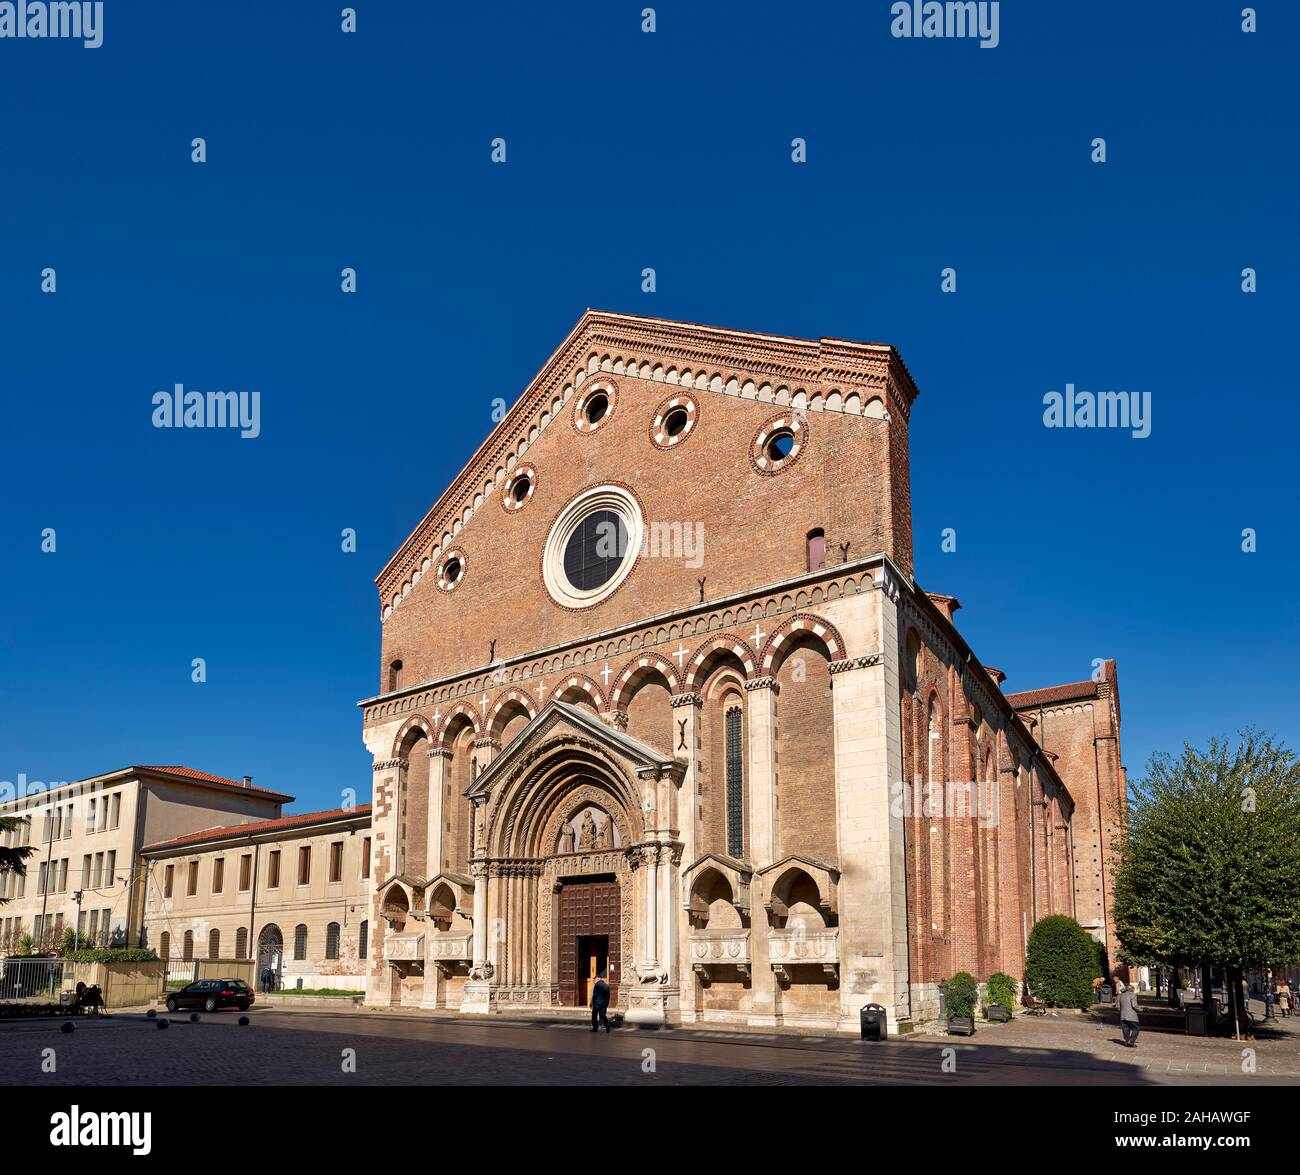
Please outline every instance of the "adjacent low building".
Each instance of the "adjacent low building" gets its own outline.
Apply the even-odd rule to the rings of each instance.
[[[256,958],[259,981],[268,970],[275,974],[276,986],[365,990],[364,969],[369,950],[370,808],[366,806],[294,815],[235,826],[210,828],[145,846],[141,853],[141,879],[144,892],[141,944],[150,946],[172,964],[202,958]]]
[[[236,780],[180,766],[131,766],[72,782],[53,784],[0,804],[0,815],[24,818],[20,829],[1,834],[9,847],[28,845],[36,850],[27,860],[26,876],[0,876],[0,951],[12,951],[29,935],[39,948],[57,945],[65,929],[73,927],[96,945],[135,946],[143,914],[143,891],[136,868],[141,848],[148,843],[165,841],[200,829],[276,818],[292,796],[252,786],[251,776]]]

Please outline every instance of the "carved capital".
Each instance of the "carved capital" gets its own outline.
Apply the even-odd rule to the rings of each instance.
[[[684,707],[689,706],[699,708],[702,704],[703,700],[700,694],[695,692],[687,692],[689,693],[674,694],[670,696],[670,704],[672,708]]]
[[[473,747],[475,750],[488,749],[499,752],[501,744],[497,738],[490,736],[481,736],[473,740]]]
[[[440,758],[450,760],[453,756],[452,751],[447,747],[436,746],[429,749],[427,752],[429,759]]]
[[[395,769],[405,769],[408,765],[408,760],[404,756],[390,759],[378,761],[373,765],[373,771],[377,772]]]
[[[769,690],[774,694],[779,693],[779,684],[777,680],[774,676],[763,676],[754,678],[745,682],[743,687],[746,691]]]
[[[828,672],[833,675],[857,669],[872,667],[879,664],[881,657],[879,653],[832,662],[828,666]]]
[[[486,879],[489,875],[489,862],[485,860],[470,861],[469,866],[471,876],[477,880]]]

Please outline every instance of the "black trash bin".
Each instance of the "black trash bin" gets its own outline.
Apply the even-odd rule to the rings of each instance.
[[[887,1017],[885,1008],[878,1004],[872,1003],[860,1008],[860,1023],[861,1037],[865,1040],[882,1041],[887,1039]]]
[[[1204,1006],[1199,1004],[1188,1004],[1185,1008],[1185,1016],[1186,1034],[1196,1036],[1207,1036],[1207,1019]]]
[[[1111,985],[1103,983],[1099,985],[1098,994],[1098,1002],[1108,1004],[1113,1001],[1114,991]]]

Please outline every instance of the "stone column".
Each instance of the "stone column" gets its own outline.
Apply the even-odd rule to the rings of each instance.
[[[443,871],[445,827],[444,806],[447,772],[451,757],[451,751],[443,747],[434,747],[427,752],[429,760],[425,879],[432,879]]]
[[[749,802],[748,856],[756,873],[777,860],[779,847],[776,763],[777,705],[779,685],[774,677],[768,676],[746,681],[747,764],[746,777]],[[769,921],[764,906],[765,892],[756,875],[751,886],[750,935],[751,969],[751,1024],[771,1026],[779,1013],[779,989],[770,962],[768,935]]]
[[[879,651],[831,664],[839,857],[841,876],[838,889],[841,1029],[857,1031],[860,1008],[873,1001],[885,1007],[891,1032],[911,1016],[903,803],[897,789],[902,780],[902,754],[898,644],[898,601],[901,588],[887,568],[881,568],[877,594]]]
[[[689,937],[680,882],[680,866],[693,864],[699,855],[698,842],[698,770],[702,698],[696,693],[672,695],[671,702],[677,736],[673,756],[686,765],[680,784],[669,790],[673,797],[671,831],[676,840],[671,869],[667,871],[666,897],[662,909],[667,934],[662,958],[671,971],[670,984],[676,984],[680,994],[695,982],[689,956]],[[685,748],[681,746],[683,732]]]
[[[658,964],[658,932],[657,909],[659,901],[658,890],[658,861],[660,849],[657,844],[649,844],[644,847],[644,892],[645,904],[644,927],[644,963],[647,971],[654,971]]]

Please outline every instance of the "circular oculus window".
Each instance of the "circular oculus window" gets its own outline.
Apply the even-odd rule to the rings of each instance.
[[[751,445],[751,461],[759,474],[770,475],[783,471],[797,460],[807,442],[809,429],[805,418],[798,414],[790,413],[772,418],[760,428]]]
[[[588,385],[578,397],[574,406],[573,423],[577,431],[587,433],[592,432],[603,426],[612,416],[617,406],[618,396],[617,385],[607,380],[596,380]]]
[[[651,423],[650,430],[651,441],[657,448],[668,449],[686,441],[695,426],[699,411],[698,403],[693,396],[683,394],[669,398],[659,406]]]
[[[453,548],[445,553],[439,562],[437,572],[437,587],[443,591],[452,591],[464,580],[466,561],[463,551],[458,548]]]
[[[517,512],[525,506],[534,493],[537,482],[537,471],[532,465],[517,465],[506,478],[503,485],[501,497],[501,506],[508,512]]]
[[[629,491],[618,485],[605,485],[581,494],[563,510],[552,526],[543,554],[543,579],[548,592],[557,603],[572,609],[591,607],[609,597],[626,579],[635,563],[643,541],[644,525],[639,504]]]

